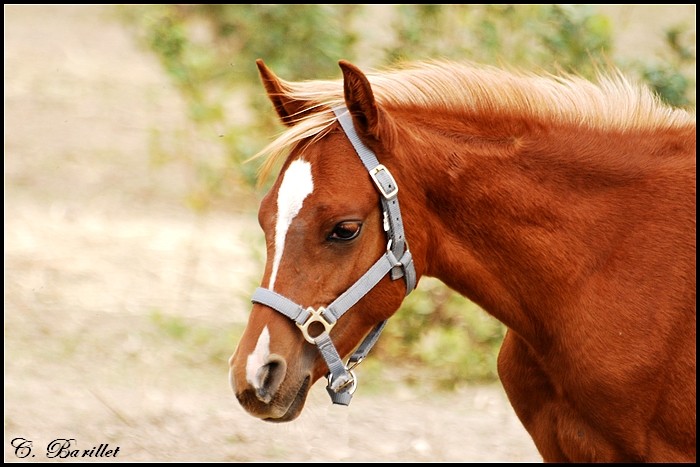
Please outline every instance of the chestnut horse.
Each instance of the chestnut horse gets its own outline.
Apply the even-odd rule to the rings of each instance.
[[[435,277],[473,301],[508,327],[498,358],[498,372],[509,401],[546,461],[696,461],[695,161],[695,114],[662,105],[648,90],[630,83],[617,72],[601,77],[597,84],[575,77],[541,76],[457,63],[427,62],[369,74],[342,60],[343,80],[284,82],[258,60],[263,85],[286,131],[265,149],[268,172],[276,161],[284,161],[278,178],[260,205],[259,220],[266,237],[267,261],[261,287],[255,291],[248,325],[230,361],[230,383],[238,400],[251,415],[270,421],[289,421],[299,416],[311,385],[326,374],[332,401],[347,405],[356,385],[352,370],[376,340],[383,325],[423,275]]]

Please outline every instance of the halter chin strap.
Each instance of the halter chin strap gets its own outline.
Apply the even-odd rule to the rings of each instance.
[[[376,342],[387,321],[381,322],[368,334],[349,359],[346,367],[330,338],[330,332],[339,318],[371,290],[388,273],[393,281],[404,277],[406,284],[406,296],[416,287],[416,274],[412,257],[405,239],[403,224],[397,196],[398,186],[388,169],[379,163],[374,152],[363,143],[355,131],[351,116],[345,107],[341,106],[333,109],[341,126],[355,149],[379,192],[384,216],[383,225],[388,237],[387,250],[364,275],[328,306],[315,309],[311,307],[306,308],[269,289],[257,288],[252,297],[252,302],[265,305],[283,314],[295,322],[308,342],[317,346],[329,369],[327,390],[334,404],[348,405],[356,388],[356,378],[352,369],[364,359]],[[309,334],[309,327],[315,323],[324,330],[314,337]]]

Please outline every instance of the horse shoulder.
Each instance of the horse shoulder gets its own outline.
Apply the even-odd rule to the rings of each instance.
[[[505,391],[517,415],[532,438],[541,455],[546,462],[566,462],[577,461],[600,462],[614,462],[624,459],[613,444],[606,440],[604,435],[581,416],[562,389],[560,382],[553,378],[544,370],[539,358],[532,349],[520,336],[509,330],[506,335],[498,357],[498,372]]]
[[[688,412],[688,400],[682,393],[688,388],[687,381],[675,381],[677,388],[667,388],[665,380],[653,379],[646,384],[631,384],[626,380],[631,377],[616,364],[588,362],[578,369],[566,369],[577,356],[576,352],[571,352],[559,359],[547,358],[539,354],[518,335],[512,331],[508,331],[498,358],[498,369],[501,382],[516,413],[532,437],[545,461],[576,461],[595,462],[691,460],[695,457],[695,435],[691,424],[668,415]],[[692,414],[687,414],[694,420],[694,404]],[[689,363],[678,361],[676,366]]]

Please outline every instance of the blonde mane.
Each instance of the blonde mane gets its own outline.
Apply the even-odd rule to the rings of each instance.
[[[623,131],[647,128],[652,129],[695,125],[695,116],[687,111],[666,106],[647,88],[630,82],[617,70],[599,75],[597,84],[572,75],[557,76],[508,71],[493,67],[441,61],[429,61],[406,65],[383,71],[367,73],[377,102],[388,109],[409,107],[472,115],[501,113],[518,114],[531,119]],[[283,157],[293,145],[303,140],[321,137],[336,119],[330,108],[343,104],[343,80],[291,82],[281,81],[289,97],[308,102],[310,107],[319,109],[300,119],[254,157],[267,156],[261,168],[261,178],[265,178],[274,165]]]

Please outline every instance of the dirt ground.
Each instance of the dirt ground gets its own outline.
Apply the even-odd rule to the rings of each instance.
[[[138,48],[107,6],[5,6],[4,311],[4,461],[46,461],[47,447],[56,439],[72,440],[72,448],[84,450],[108,444],[102,453],[119,448],[116,457],[81,458],[77,461],[318,461],[488,461],[541,462],[541,458],[514,414],[500,385],[467,387],[448,393],[431,391],[428,386],[407,387],[397,383],[390,368],[371,373],[374,383],[360,386],[350,407],[331,406],[321,382],[313,387],[304,414],[293,423],[274,425],[251,418],[239,407],[228,386],[226,357],[219,348],[235,349],[234,331],[244,325],[249,307],[246,299],[260,274],[249,244],[260,233],[252,209],[195,215],[183,202],[196,176],[186,167],[173,163],[160,167],[148,158],[155,137],[177,145],[188,126],[183,105],[153,57]],[[195,157],[206,157],[210,148],[206,143],[183,139]]]

